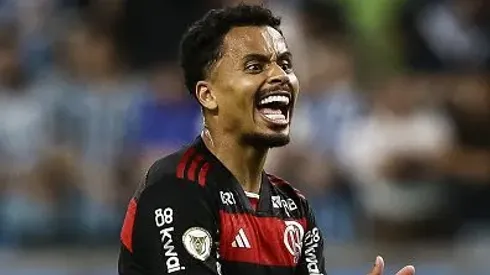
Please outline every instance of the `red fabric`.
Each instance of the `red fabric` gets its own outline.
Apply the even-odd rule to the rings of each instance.
[[[177,173],[176,171],[177,178],[183,179],[186,166],[190,158],[195,152],[195,148],[192,147],[186,151],[177,166]]]
[[[257,198],[253,198],[249,197],[248,199],[249,199],[251,206],[254,211],[256,210],[259,202],[259,199]]]
[[[210,167],[209,163],[205,163],[201,169],[200,170],[198,177],[198,183],[202,186],[204,186],[206,183],[206,178]]]
[[[196,179],[196,171],[199,164],[202,160],[204,158],[200,155],[197,155],[193,160],[187,173],[187,178],[191,181],[195,181]]]
[[[221,232],[220,243],[220,257],[225,260],[235,262],[243,262],[262,265],[274,266],[291,267],[296,266],[294,257],[287,249],[285,243],[285,238],[286,222],[278,217],[258,217],[250,214],[240,213],[228,213],[224,211],[220,211]],[[235,241],[241,228],[244,232],[251,247],[233,247],[232,243]],[[306,233],[306,218],[293,220],[300,223]]]
[[[120,236],[122,244],[132,253],[133,252],[132,241],[133,228],[134,224],[135,215],[137,207],[137,203],[135,199],[134,198],[130,200],[124,220]]]

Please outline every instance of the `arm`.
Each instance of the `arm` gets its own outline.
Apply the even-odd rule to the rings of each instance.
[[[314,214],[312,212],[311,207],[308,206],[307,225],[307,229],[303,240],[302,255],[298,263],[296,275],[326,275],[325,265],[324,248],[324,242],[322,234],[320,230],[316,225]]]
[[[119,258],[119,275],[148,275],[181,274],[197,275],[210,274],[217,274],[216,246],[213,240],[216,236],[217,229],[216,220],[209,200],[207,200],[205,190],[199,184],[173,178],[160,176],[156,170],[151,168],[146,181],[146,186],[139,196],[135,196],[130,202],[121,234],[121,248]]]

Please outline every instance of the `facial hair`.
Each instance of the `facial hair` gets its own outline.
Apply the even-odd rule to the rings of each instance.
[[[266,134],[252,133],[250,134],[244,134],[242,137],[242,142],[257,148],[266,149],[271,148],[282,147],[286,145],[290,142],[290,135],[272,134]]]

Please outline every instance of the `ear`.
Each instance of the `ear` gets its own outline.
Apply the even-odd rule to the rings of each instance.
[[[210,83],[205,81],[199,81],[196,85],[196,89],[195,93],[196,97],[200,104],[204,108],[210,110],[216,110],[218,107],[218,105],[216,97],[214,94]]]

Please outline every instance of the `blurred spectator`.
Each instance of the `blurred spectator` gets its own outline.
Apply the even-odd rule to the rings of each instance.
[[[449,122],[444,116],[424,106],[425,88],[416,77],[400,76],[390,80],[372,95],[372,110],[368,116],[349,126],[344,133],[340,150],[344,164],[354,178],[356,185],[356,195],[369,220],[374,222],[374,236],[382,240],[402,240],[426,237],[438,237],[434,234],[442,234],[441,228],[445,229],[445,223],[447,216],[447,196],[445,186],[440,183],[442,176],[437,168],[437,164],[452,142],[452,134]]]
[[[34,77],[47,66],[51,64],[51,55],[50,48],[52,41],[54,28],[52,24],[57,13],[58,0],[41,0],[37,1],[21,0],[5,0],[0,2],[0,21],[10,24],[14,24],[18,28],[19,34],[17,38],[19,43],[18,46],[21,56],[22,65],[25,69],[25,73],[30,77]]]
[[[448,175],[456,186],[456,202],[460,202],[457,206],[457,211],[460,215],[467,234],[471,233],[471,227],[484,226],[490,228],[490,188],[490,87],[487,75],[464,75],[452,78],[453,90],[448,97],[447,111],[455,126],[455,141],[451,150],[445,159],[446,168]]]
[[[139,167],[146,171],[147,167],[159,158],[176,150],[182,146],[191,142],[195,139],[202,129],[202,125],[200,107],[191,94],[186,90],[180,77],[179,67],[173,63],[156,66],[152,71],[145,96],[143,100],[133,105],[135,118],[129,130],[131,130],[128,137],[130,140],[129,147],[136,151],[139,159]]]
[[[32,180],[37,178],[35,168],[42,160],[49,144],[47,128],[48,120],[48,115],[36,96],[32,91],[29,80],[21,65],[21,60],[18,43],[16,28],[3,27],[0,31],[0,170],[1,189],[5,192],[0,194],[2,203],[0,207],[0,220],[2,219],[0,230],[4,230],[4,240],[15,244],[18,239],[26,234],[41,235],[48,229],[49,220],[52,216],[50,212],[49,199],[38,195],[47,190]],[[38,230],[31,225],[35,222],[38,226]]]
[[[75,165],[82,169],[84,178],[80,187],[85,198],[83,201],[81,221],[87,233],[108,232],[117,228],[115,211],[117,195],[116,183],[118,167],[124,159],[124,136],[126,132],[126,127],[131,115],[129,111],[132,103],[138,98],[141,87],[133,77],[127,77],[124,64],[117,54],[113,38],[104,28],[88,25],[82,25],[72,30],[67,38],[66,58],[72,77],[56,107],[56,127],[55,132],[58,146],[69,150],[80,164]]]
[[[405,58],[407,65],[414,69],[435,71],[446,70],[454,71],[483,69],[490,70],[490,6],[487,0],[413,0],[406,2],[401,19],[401,23],[404,40]]]

